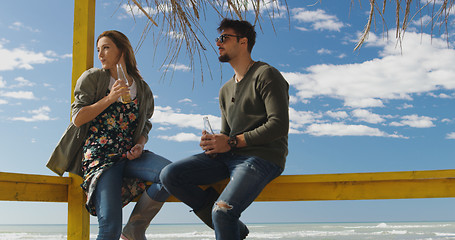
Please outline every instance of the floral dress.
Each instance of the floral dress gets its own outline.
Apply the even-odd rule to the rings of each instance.
[[[113,103],[93,120],[92,120],[87,139],[83,147],[84,158],[82,164],[82,169],[84,181],[81,185],[87,196],[86,207],[90,214],[96,216],[95,206],[92,201],[98,180],[103,172],[107,170],[115,164],[121,161],[129,161],[126,157],[127,152],[133,147],[133,134],[137,124],[138,105],[136,99],[129,103],[125,104],[118,102]],[[123,178],[122,195],[123,206],[127,204],[140,194],[145,190],[145,182],[139,179]]]

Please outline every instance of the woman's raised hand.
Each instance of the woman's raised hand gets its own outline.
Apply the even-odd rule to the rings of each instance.
[[[112,103],[118,100],[120,97],[121,96],[129,93],[129,90],[125,82],[125,81],[118,79],[120,80],[116,80],[108,96],[111,102]]]

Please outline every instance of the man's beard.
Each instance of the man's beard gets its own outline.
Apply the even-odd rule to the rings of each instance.
[[[220,62],[228,62],[232,59],[228,56],[230,55],[224,54],[226,55],[220,55],[218,59],[219,59]]]

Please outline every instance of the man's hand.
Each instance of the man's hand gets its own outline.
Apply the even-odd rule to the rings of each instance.
[[[200,145],[202,149],[203,150],[204,150],[206,154],[210,154],[223,153],[228,151],[232,148],[228,145],[228,141],[229,137],[223,134],[209,134],[208,135],[206,131],[203,131],[201,138]]]

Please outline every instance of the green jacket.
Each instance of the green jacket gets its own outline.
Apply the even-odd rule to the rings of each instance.
[[[70,172],[82,176],[81,165],[83,157],[82,148],[85,142],[91,121],[79,127],[76,126],[71,122],[64,133],[54,150],[46,166],[54,172],[61,176],[66,172]],[[110,74],[108,70],[92,68],[84,72],[77,81],[74,92],[75,99],[71,106],[72,111],[72,115],[76,114],[82,107],[90,105],[105,97],[107,92],[110,80]],[[137,87],[137,93],[136,98],[138,99],[139,111],[138,124],[133,136],[135,144],[139,139],[141,135],[148,139],[148,134],[152,127],[152,125],[149,119],[152,117],[154,109],[154,102],[153,95],[147,83],[141,79],[135,79]]]

